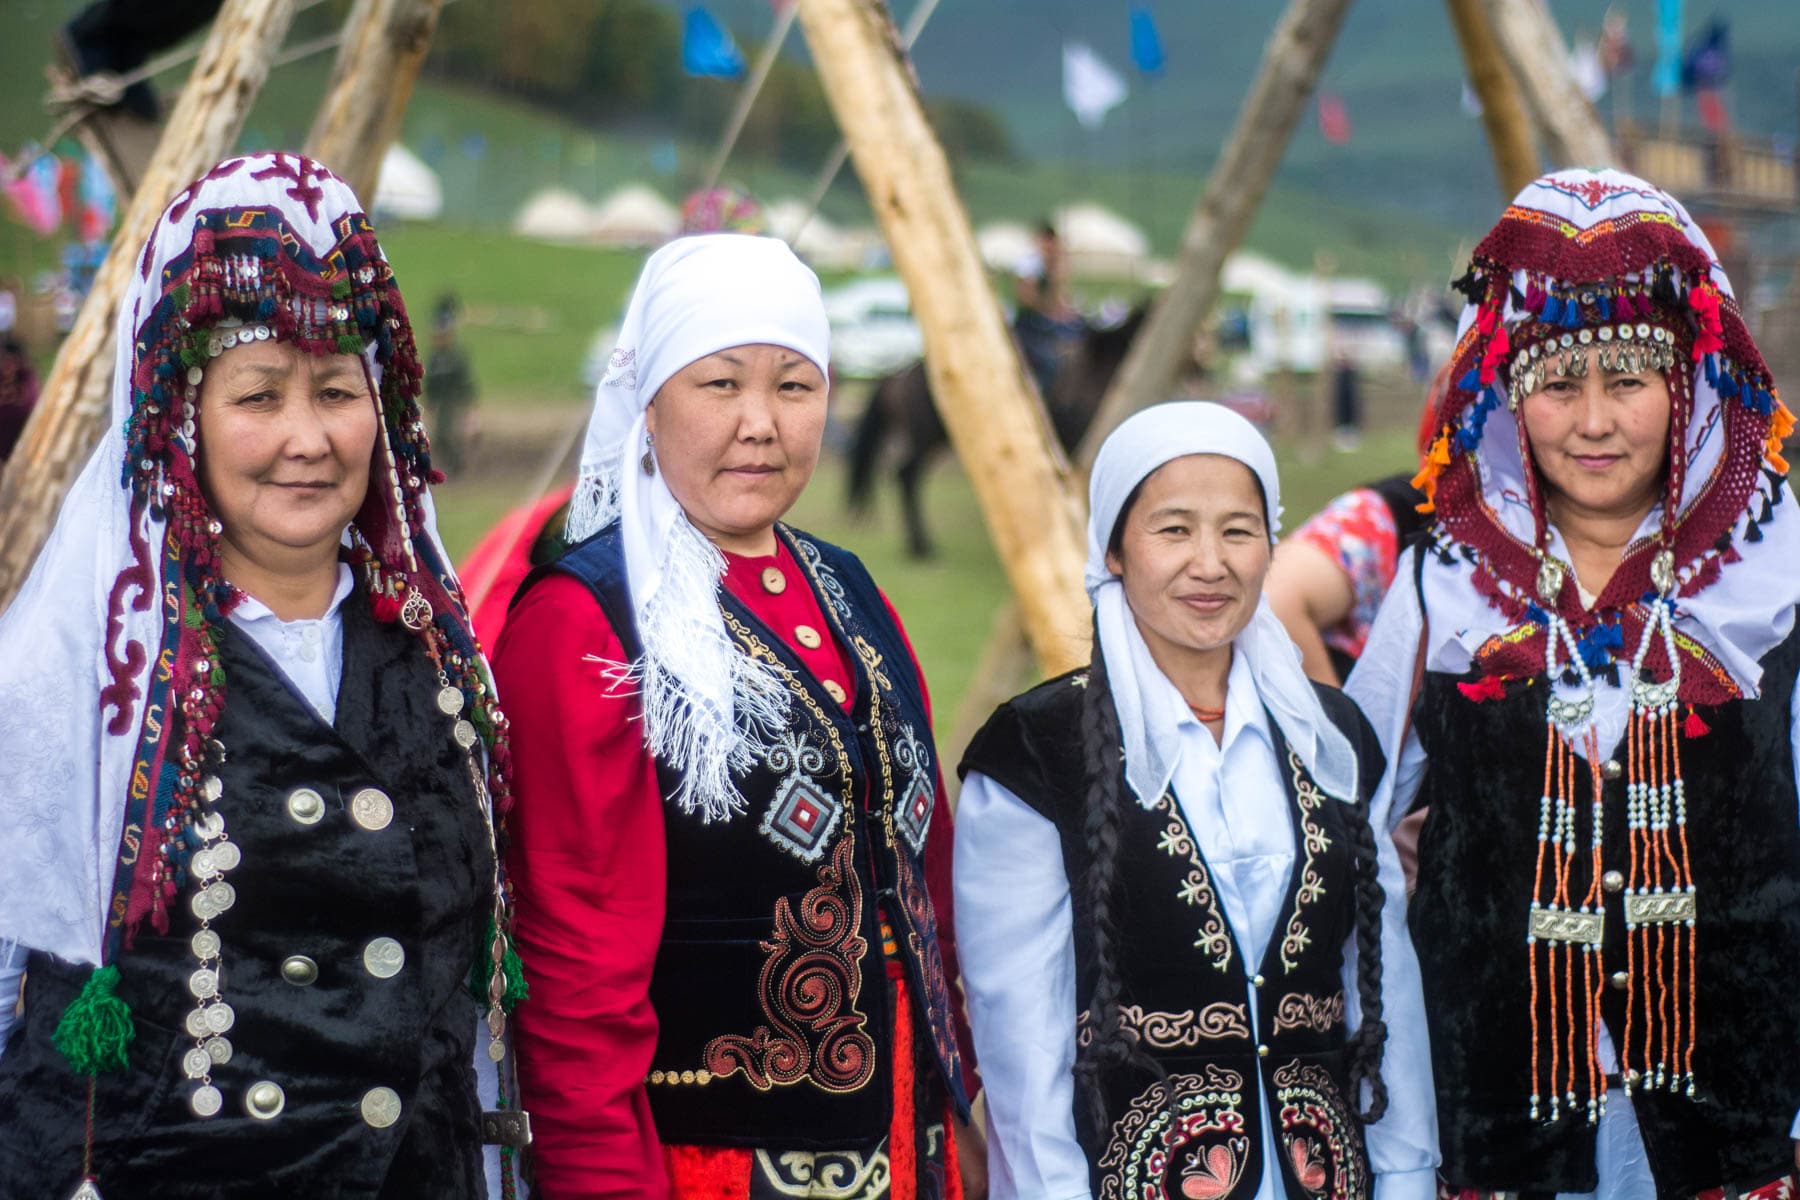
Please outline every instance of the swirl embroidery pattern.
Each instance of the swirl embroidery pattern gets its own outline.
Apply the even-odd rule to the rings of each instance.
[[[1119,1005],[1118,1009],[1123,1027],[1136,1036],[1140,1043],[1156,1050],[1178,1050],[1195,1048],[1204,1042],[1251,1037],[1246,1004],[1219,1001],[1209,1004],[1199,1011],[1147,1011],[1138,1005]],[[1092,1042],[1091,1010],[1084,1010],[1077,1020],[1077,1044],[1083,1048]]]
[[[1277,1033],[1291,1029],[1308,1029],[1318,1033],[1328,1033],[1344,1021],[1345,997],[1341,991],[1328,997],[1320,997],[1305,993],[1288,993],[1278,1001],[1273,1028]]]
[[[1186,860],[1188,871],[1178,895],[1183,903],[1202,910],[1200,924],[1194,945],[1210,956],[1212,966],[1222,972],[1229,970],[1232,954],[1232,943],[1224,920],[1220,913],[1208,873],[1185,821],[1171,794],[1165,791],[1154,806],[1167,823],[1158,843],[1158,848],[1172,857]]]
[[[1173,1195],[1207,1200],[1226,1200],[1237,1192],[1253,1156],[1251,1137],[1242,1111],[1244,1079],[1240,1073],[1208,1063],[1205,1074],[1176,1074],[1138,1096],[1114,1125],[1105,1151],[1099,1162],[1101,1200],[1156,1200]]]
[[[1302,839],[1305,858],[1296,891],[1295,906],[1287,925],[1280,952],[1281,962],[1285,972],[1290,973],[1296,969],[1300,955],[1311,941],[1311,932],[1304,918],[1304,909],[1324,896],[1326,889],[1316,861],[1332,846],[1327,833],[1314,816],[1326,799],[1313,782],[1298,756],[1289,750],[1289,764],[1300,813]]]
[[[769,1022],[748,1035],[726,1035],[711,1039],[703,1054],[705,1066],[715,1080],[741,1072],[760,1092],[805,1081],[829,1093],[849,1093],[864,1087],[875,1073],[876,1047],[867,1029],[867,1017],[857,1009],[861,983],[861,964],[869,945],[860,935],[863,899],[853,883],[854,837],[840,838],[828,864],[818,869],[819,884],[800,899],[797,916],[785,897],[775,905],[773,937],[762,944],[767,955],[759,979],[760,1004]]]
[[[1370,1174],[1363,1152],[1357,1124],[1331,1075],[1318,1065],[1293,1061],[1276,1070],[1274,1077],[1283,1152],[1296,1180],[1307,1194],[1342,1200],[1365,1200],[1371,1193]]]

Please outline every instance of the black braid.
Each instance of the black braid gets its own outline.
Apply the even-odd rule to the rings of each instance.
[[[1357,1114],[1364,1125],[1380,1121],[1388,1106],[1387,1090],[1380,1071],[1387,1034],[1382,1011],[1381,917],[1386,895],[1379,881],[1375,839],[1365,805],[1343,808],[1352,843],[1355,886],[1355,926],[1361,1023],[1346,1048],[1351,1095],[1359,1109],[1365,1083],[1369,1091],[1369,1107]]]
[[[1074,1073],[1083,1086],[1096,1131],[1108,1128],[1102,1073],[1132,1062],[1166,1080],[1166,1071],[1139,1047],[1136,1035],[1123,1027],[1120,1010],[1121,982],[1118,963],[1115,906],[1118,900],[1117,878],[1122,819],[1120,730],[1096,629],[1081,714],[1085,803],[1084,836],[1092,857],[1082,882],[1092,940],[1095,977],[1088,1005],[1090,1042],[1079,1050]]]

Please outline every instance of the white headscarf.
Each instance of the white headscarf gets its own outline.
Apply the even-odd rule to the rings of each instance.
[[[197,214],[224,208],[276,208],[289,232],[321,258],[341,242],[338,222],[363,210],[350,188],[318,166],[292,155],[258,155],[226,161],[176,198],[160,219],[133,272],[117,317],[110,425],[62,505],[56,525],[23,587],[0,618],[0,827],[0,947],[17,943],[78,963],[99,964],[138,741],[150,734],[144,703],[163,638],[162,574],[165,522],[146,506],[134,517],[126,474],[125,426],[133,407],[134,345],[165,290],[165,268],[193,246]],[[134,564],[133,537],[146,546],[140,577],[125,583],[123,573]],[[122,709],[103,698],[104,690],[124,685],[134,694]],[[426,495],[424,535],[436,543],[435,521]],[[381,376],[371,351],[369,359],[377,384]]]
[[[640,465],[649,448],[645,412],[666,380],[693,361],[735,346],[767,343],[794,350],[828,373],[829,326],[816,276],[779,240],[734,233],[678,238],[649,256],[631,300],[606,374],[597,392],[567,526],[569,540],[578,542],[618,520],[642,654],[614,675],[641,688],[646,746],[682,776],[674,802],[708,821],[729,818],[745,807],[732,776],[752,763],[758,747],[787,721],[787,694],[774,670],[741,651],[726,633],[716,594],[727,565],[720,551],[689,521],[659,472],[647,475]]]
[[[1257,476],[1265,500],[1271,537],[1280,531],[1281,510],[1278,477],[1272,450],[1248,419],[1214,403],[1184,402],[1155,405],[1127,419],[1104,441],[1090,477],[1090,510],[1085,588],[1094,606],[1098,634],[1122,734],[1127,780],[1143,805],[1152,806],[1164,794],[1176,769],[1180,740],[1165,706],[1150,702],[1157,669],[1128,606],[1121,579],[1106,564],[1108,541],[1133,490],[1157,469],[1176,458],[1200,454],[1222,455],[1244,464]],[[1357,802],[1357,758],[1348,741],[1326,715],[1302,667],[1298,651],[1264,596],[1250,622],[1235,638],[1232,650],[1247,662],[1259,695],[1287,742],[1326,793],[1350,803]]]

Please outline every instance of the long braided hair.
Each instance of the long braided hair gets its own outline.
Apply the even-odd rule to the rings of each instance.
[[[1099,635],[1095,628],[1080,717],[1084,793],[1083,836],[1091,856],[1080,885],[1091,931],[1094,980],[1087,1007],[1089,1037],[1079,1044],[1074,1074],[1082,1087],[1094,1129],[1103,1131],[1108,1125],[1102,1074],[1131,1063],[1155,1075],[1167,1103],[1166,1070],[1141,1048],[1135,1034],[1124,1026],[1120,1005],[1122,989],[1117,950],[1118,865],[1123,817],[1121,734]],[[1387,1036],[1382,1000],[1381,917],[1386,895],[1379,882],[1376,844],[1365,803],[1346,803],[1341,809],[1352,847],[1360,1025],[1345,1047],[1349,1081],[1357,1115],[1364,1124],[1373,1124],[1384,1116],[1389,1099],[1380,1070]],[[1124,501],[1108,540],[1109,554],[1120,556],[1125,521],[1144,486],[1141,480]],[[1364,1109],[1360,1102],[1366,1084],[1371,1102]]]

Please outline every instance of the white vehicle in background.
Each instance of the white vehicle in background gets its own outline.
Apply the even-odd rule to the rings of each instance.
[[[832,332],[831,355],[834,375],[843,378],[874,379],[884,377],[908,366],[923,357],[923,337],[911,313],[909,296],[903,282],[897,277],[883,276],[853,281],[825,293],[824,301]]]

